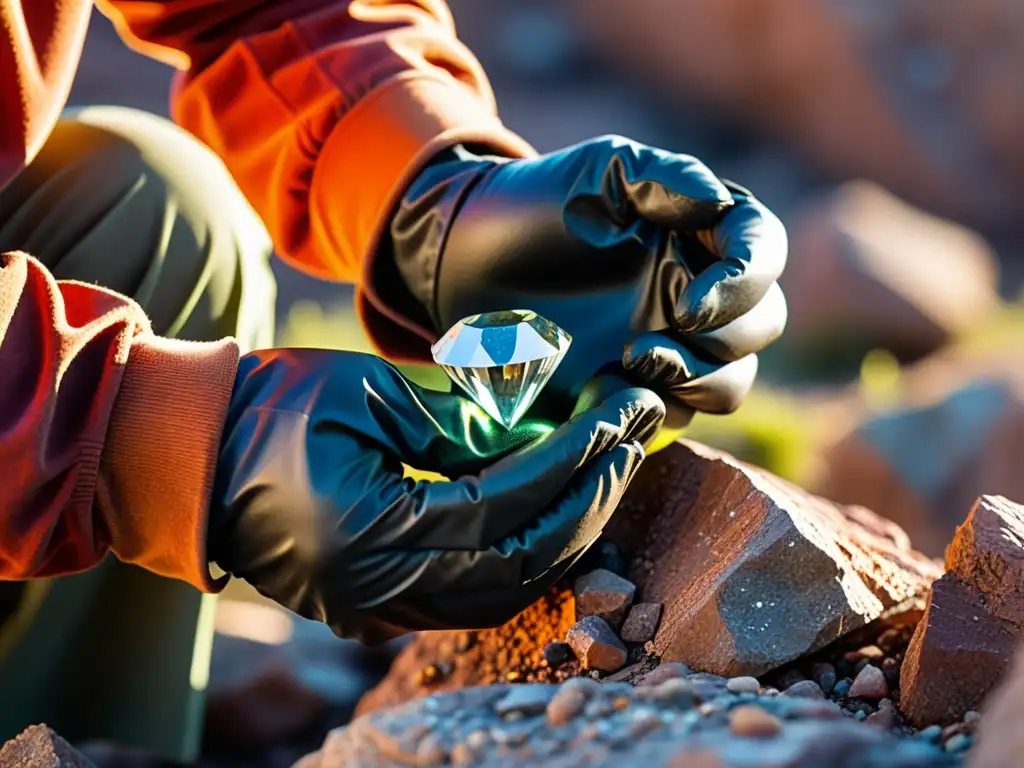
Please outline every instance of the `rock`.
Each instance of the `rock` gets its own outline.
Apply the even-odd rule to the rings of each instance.
[[[661,604],[655,603],[641,603],[632,606],[620,632],[621,639],[628,643],[643,643],[654,637],[661,616],[662,608]]]
[[[879,703],[877,711],[867,716],[867,722],[883,729],[888,730],[894,727],[897,722],[898,714],[891,700],[887,698],[883,698]]]
[[[620,765],[641,765],[647,768],[677,768],[681,766],[772,766],[776,768],[816,768],[822,765],[855,765],[866,768],[950,768],[961,763],[934,743],[896,737],[878,728],[866,727],[831,711],[812,714],[808,704],[824,710],[824,702],[773,699],[751,704],[705,704],[694,710],[693,690],[684,679],[670,679],[657,688],[633,689],[628,686],[604,685],[580,678],[558,685],[535,686],[550,697],[546,711],[510,719],[495,712],[495,704],[509,696],[513,687],[506,685],[466,688],[371,713],[329,734],[321,750],[301,763],[301,768],[335,768],[342,765],[363,765],[387,768],[413,765],[430,768],[448,763],[497,766],[528,765],[538,768],[569,768],[580,765],[613,768]]]
[[[798,682],[784,690],[781,695],[787,697],[796,698],[819,699],[823,700],[825,696],[821,687],[818,683],[810,680],[806,680]]]
[[[591,615],[580,620],[569,630],[566,639],[584,668],[610,672],[614,672],[623,667],[627,657],[626,647],[603,619],[595,615]]]
[[[862,669],[854,680],[848,692],[850,698],[862,699],[870,701],[876,701],[885,697],[889,694],[888,685],[880,668],[868,665]]]
[[[914,208],[875,184],[853,181],[818,199],[790,220],[790,255],[783,283],[790,312],[784,341],[812,359],[820,348],[831,360],[842,354],[857,362],[871,349],[887,349],[903,360],[918,360],[992,317],[1001,304],[996,288],[996,262],[992,249],[975,233]],[[929,258],[929,265],[949,279],[938,281],[920,279],[920,258]],[[919,257],[901,258],[916,253]]]
[[[533,715],[545,711],[551,698],[550,690],[546,686],[540,685],[520,685],[514,687],[500,700],[494,706],[494,710],[499,716],[504,717],[517,714],[524,715]]]
[[[576,579],[574,585],[577,620],[590,616],[598,616],[613,627],[619,626],[631,606],[636,589],[632,582],[606,569],[597,569]]]
[[[729,723],[731,733],[735,736],[749,738],[765,738],[774,736],[781,732],[782,724],[779,719],[758,706],[750,705],[736,707],[731,711]]]
[[[1008,672],[987,699],[983,708],[983,716],[976,727],[978,742],[968,761],[968,768],[1001,768],[1019,764],[1021,756],[1024,752],[1024,729],[1020,728],[1024,720],[1024,652],[1018,649]]]
[[[864,509],[838,506],[708,447],[684,439],[647,458],[603,535],[632,556],[630,578],[645,601],[664,605],[655,638],[643,645],[646,654],[724,676],[761,675],[824,647],[841,636],[924,597],[929,583],[940,575],[938,566],[912,550],[901,530]],[[455,660],[454,673],[433,690],[448,691],[471,685],[503,681],[510,669],[548,683],[572,672],[571,665],[554,671],[543,664],[543,648],[550,642],[564,639],[577,614],[573,596],[565,589],[555,591],[504,627],[477,633],[477,643],[465,654],[453,654],[454,634],[444,632],[420,633],[403,651],[382,683],[359,703],[359,714],[430,693],[414,686],[414,676],[425,664]]]
[[[571,0],[572,23],[616,72],[628,72],[674,101],[734,118],[740,114],[754,133],[775,135],[817,167],[840,178],[869,178],[949,218],[1016,232],[1014,213],[1024,207],[1024,151],[1014,139],[1024,121],[1024,95],[1012,73],[1024,71],[1024,8],[1014,0],[988,0],[982,4],[916,2],[908,0],[867,5],[859,0],[828,2],[824,0],[720,0],[716,2],[641,0],[627,5],[613,0]],[[981,190],[977,200],[964,200],[964,188]]]
[[[637,480],[645,495],[627,494],[610,526],[610,535],[634,540],[643,560],[658,564],[649,571],[635,562],[631,577],[646,601],[664,603],[662,619],[654,640],[654,652],[666,661],[681,661],[695,668],[729,676],[759,675],[814,651],[926,591],[928,583],[940,574],[935,564],[913,551],[900,530],[864,509],[838,506],[712,449],[683,440],[654,455],[641,467]]]
[[[573,655],[571,646],[567,643],[563,641],[556,641],[547,644],[542,651],[543,661],[550,667],[555,668],[563,664],[571,659]]]
[[[28,727],[15,738],[5,743],[0,750],[0,768],[96,768],[94,764],[46,725],[34,725]]]
[[[837,697],[842,698],[847,696],[852,685],[852,680],[845,678],[836,683],[833,688],[833,695]]]
[[[903,528],[916,548],[931,557],[942,557],[966,510],[981,494],[997,494],[1012,498],[1024,498],[1024,475],[1011,457],[1024,455],[1024,388],[1021,384],[1022,352],[1006,353],[1006,361],[1018,371],[993,370],[993,379],[960,384],[951,390],[930,381],[948,379],[961,369],[981,371],[982,359],[957,355],[922,366],[906,375],[908,392],[900,409],[873,415],[824,450],[822,472],[814,487],[819,493],[843,503],[862,504]]]
[[[812,678],[818,684],[825,695],[831,694],[837,680],[835,668],[830,663],[814,663],[811,668]]]
[[[1015,647],[1024,634],[1024,551],[1024,508],[1001,497],[985,496],[978,500],[947,551],[947,573],[933,584],[925,615],[911,639],[901,671],[901,709],[915,725],[946,724],[959,720],[965,712],[979,708],[986,695],[1006,674]]]
[[[726,689],[732,693],[757,693],[761,688],[760,683],[756,678],[748,676],[742,676],[729,679],[726,684]]]

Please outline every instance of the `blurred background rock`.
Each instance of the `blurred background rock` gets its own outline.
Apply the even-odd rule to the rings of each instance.
[[[790,264],[783,280],[792,312],[787,336],[763,357],[758,389],[736,415],[697,418],[688,434],[846,502],[864,504],[898,521],[927,555],[939,556],[971,499],[984,493],[1024,500],[1020,466],[1024,436],[1024,309],[1019,304],[1024,267],[1024,3],[1014,0],[659,0],[450,0],[461,38],[478,55],[493,81],[504,122],[543,151],[609,132],[701,157],[720,175],[746,184],[785,220],[791,236]],[[286,689],[306,728],[324,717],[345,718],[347,695],[376,668],[348,646],[310,654],[279,650],[316,641],[316,631],[281,615],[291,629],[279,644],[221,632],[215,650],[213,680],[237,692],[228,663],[243,655],[224,651],[239,643],[268,661],[243,667],[272,670],[242,682],[260,691]],[[166,116],[170,71],[125,49],[106,20],[95,15],[71,102],[128,104]],[[351,311],[352,288],[316,282],[279,263],[279,344],[370,349]],[[211,746],[230,744],[241,737],[213,706]],[[226,616],[254,596],[235,586],[220,610]],[[435,369],[408,371],[422,382],[446,388],[447,380]],[[268,700],[243,687],[250,709]],[[258,724],[264,715],[253,709],[245,721]]]

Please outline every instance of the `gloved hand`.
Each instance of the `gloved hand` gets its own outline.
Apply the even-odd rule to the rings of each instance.
[[[363,354],[297,349],[256,352],[242,358],[219,457],[208,536],[209,557],[227,572],[252,584],[258,591],[304,617],[326,622],[338,635],[375,643],[410,630],[488,627],[505,622],[540,597],[597,538],[644,457],[644,445],[657,433],[664,415],[664,403],[647,389],[623,389],[553,430],[525,422],[508,433],[466,397],[419,388],[382,359]],[[450,482],[416,482],[403,476],[403,464],[452,477]]]
[[[592,373],[622,366],[637,381],[686,406],[713,413],[734,411],[749,389],[757,372],[757,353],[781,334],[787,318],[785,300],[776,282],[787,257],[787,238],[782,222],[746,190],[720,180],[699,161],[615,137],[603,137],[535,159],[514,160],[476,156],[460,146],[441,155],[410,185],[394,214],[385,246],[405,288],[394,304],[417,307],[415,319],[441,334],[462,317],[482,311],[529,308],[571,333],[573,344],[531,415],[563,418]]]

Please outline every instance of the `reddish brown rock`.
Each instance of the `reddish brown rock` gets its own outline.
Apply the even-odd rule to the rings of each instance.
[[[578,620],[590,616],[598,616],[613,627],[618,627],[632,604],[636,588],[633,583],[604,568],[599,568],[575,579],[573,590],[576,602],[576,615]]]
[[[44,725],[33,725],[26,729],[14,739],[5,743],[0,751],[0,768],[95,768],[94,764],[48,727]]]
[[[640,603],[631,608],[620,633],[622,640],[629,643],[643,643],[649,640],[654,636],[661,616],[662,606],[657,603]]]
[[[947,551],[947,574],[933,584],[925,614],[911,640],[901,671],[901,709],[918,726],[953,723],[970,710],[978,709],[988,693],[1006,674],[1014,649],[1024,632],[1024,508],[1001,497],[980,497]]]
[[[636,485],[648,494],[628,494],[612,524],[612,535],[632,540],[639,555],[630,574],[644,600],[665,604],[661,622],[654,640],[654,651],[667,661],[681,661],[693,667],[723,675],[759,675],[821,647],[923,593],[939,572],[932,562],[911,550],[903,532],[865,509],[838,506],[758,469],[744,465],[724,453],[685,440],[656,455],[642,469]]]
[[[1024,454],[1024,351],[1018,347],[1011,352],[1001,347],[1002,362],[973,355],[953,355],[930,361],[910,371],[905,378],[906,404],[898,410],[872,415],[824,451],[822,478],[814,486],[819,493],[843,503],[864,505],[905,529],[915,547],[930,557],[941,558],[966,510],[982,494],[998,494],[1013,498],[1024,498],[1024,474],[1020,471],[1018,457]],[[973,383],[962,382],[964,369],[991,378]]]
[[[622,668],[627,659],[627,649],[620,639],[603,619],[597,616],[586,616],[570,628],[566,638],[584,669],[594,669],[606,672],[614,672]]]
[[[992,317],[1000,305],[996,284],[996,262],[991,248],[975,233],[922,212],[875,185],[864,182],[852,182],[837,188],[831,195],[817,199],[789,222],[790,254],[784,284],[789,312],[785,342],[798,345],[804,356],[819,348],[832,357],[845,344],[849,355],[861,355],[876,347],[890,350],[903,360],[917,359],[938,349],[950,340]],[[919,265],[925,258],[942,280],[922,279]]]

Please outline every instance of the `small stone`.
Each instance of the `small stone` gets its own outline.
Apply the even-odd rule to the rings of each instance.
[[[862,721],[866,720],[868,716],[866,712],[862,710],[858,710],[853,713],[856,720]]]
[[[510,683],[517,683],[521,682],[524,678],[522,671],[518,670],[510,670],[506,675],[506,680]]]
[[[612,672],[619,670],[624,666],[627,658],[627,649],[608,624],[600,616],[590,615],[577,622],[568,632],[567,641],[584,668]]]
[[[940,737],[940,741],[944,742],[956,735],[962,732],[962,724],[958,722],[945,727],[942,731]]]
[[[656,686],[667,680],[677,678],[685,677],[692,674],[692,670],[687,666],[679,662],[664,663],[655,668],[642,677],[637,683],[637,687]]]
[[[440,739],[436,734],[429,734],[419,742],[416,751],[417,758],[427,765],[441,763],[445,761],[447,756]]]
[[[546,708],[546,719],[549,724],[555,726],[562,726],[568,724],[582,712],[589,698],[589,691],[583,686],[573,685],[571,681],[562,685],[549,702]]]
[[[547,665],[553,669],[559,667],[569,661],[572,657],[572,648],[568,643],[560,641],[556,641],[547,644],[542,651],[543,658]]]
[[[837,678],[835,669],[831,664],[825,663],[814,663],[811,668],[812,678],[820,687],[823,692],[826,696],[831,694],[836,683]]]
[[[885,655],[881,648],[875,645],[869,645],[864,647],[863,647],[857,651],[861,659],[876,660],[882,659]]]
[[[946,752],[953,753],[957,753],[965,751],[971,747],[971,738],[964,733],[958,733],[944,743],[943,747]]]
[[[941,737],[942,729],[940,725],[931,725],[919,731],[916,735],[916,737],[924,741],[933,743],[937,743]]]
[[[742,676],[729,679],[726,684],[726,688],[729,692],[738,694],[747,693],[752,693],[756,694],[761,688],[760,682],[756,678],[748,676]]]
[[[646,698],[668,705],[684,708],[689,708],[695,705],[699,699],[695,687],[688,681],[677,678],[667,680],[659,685],[650,688],[650,693]]]
[[[628,615],[622,627],[620,634],[622,640],[628,643],[643,643],[652,639],[655,635],[662,611],[662,603],[638,603],[630,608]]]
[[[782,723],[778,718],[755,705],[743,705],[733,709],[730,713],[729,726],[732,734],[739,737],[756,738],[770,738],[780,733],[782,729]]]
[[[981,720],[981,715],[978,711],[970,710],[964,713],[963,720],[964,732],[969,733],[974,733],[980,724]]]
[[[849,697],[875,701],[885,698],[889,692],[885,677],[881,670],[873,666],[866,666],[856,677],[849,690]]]
[[[905,644],[904,636],[901,630],[894,628],[890,628],[884,632],[878,637],[877,644],[885,653],[891,653],[896,650],[901,646]]]
[[[638,675],[644,664],[640,662],[626,667],[610,675],[603,679],[604,684],[611,683],[628,682]]]
[[[822,700],[826,697],[819,684],[811,680],[803,680],[792,685],[784,691],[781,695],[785,697],[794,698],[819,699]]]
[[[663,723],[662,719],[655,713],[644,713],[628,724],[627,733],[629,737],[634,739],[642,737],[662,727]]]
[[[833,688],[833,695],[840,698],[845,697],[849,692],[853,682],[848,678],[844,678],[836,683]]]
[[[511,688],[507,694],[494,705],[494,711],[501,717],[505,718],[514,713],[527,716],[537,715],[545,711],[552,696],[552,691],[549,686],[541,685],[522,685]]]
[[[632,603],[636,589],[633,583],[604,568],[599,568],[576,579],[573,590],[575,596],[576,618],[580,620],[592,616],[598,616],[612,626],[617,626],[621,623]]]
[[[867,717],[867,722],[877,726],[883,730],[889,730],[895,726],[897,719],[897,712],[891,700],[887,698],[884,698],[879,702],[877,711]]]
[[[422,687],[427,687],[443,681],[445,674],[445,666],[432,663],[421,669],[417,675],[417,684]]]

